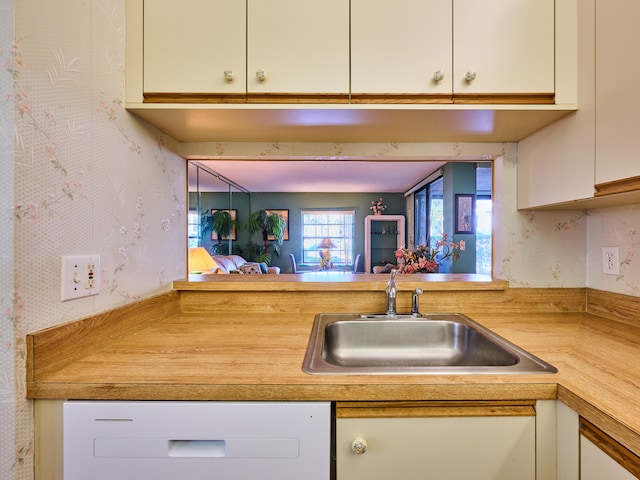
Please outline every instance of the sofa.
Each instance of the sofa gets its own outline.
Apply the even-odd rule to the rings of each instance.
[[[280,267],[268,267],[266,263],[248,262],[240,255],[216,255],[212,257],[218,266],[220,268],[212,269],[212,273],[223,274],[280,274]]]

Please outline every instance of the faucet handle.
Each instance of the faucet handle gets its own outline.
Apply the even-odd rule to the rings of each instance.
[[[411,313],[414,314],[418,314],[419,312],[419,304],[418,297],[423,293],[423,289],[421,288],[416,288],[415,292],[413,293],[412,300],[412,306]]]

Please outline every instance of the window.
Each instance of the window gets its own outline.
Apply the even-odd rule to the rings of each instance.
[[[476,196],[475,203],[475,237],[474,242],[467,240],[467,248],[475,248],[475,273],[490,275],[492,267],[491,253],[492,249],[492,169],[490,164],[478,164],[475,171],[476,181],[475,192]],[[440,239],[444,231],[444,204],[443,177],[439,177],[414,193],[414,206],[415,218],[414,239],[415,245],[423,244],[429,241],[431,248]]]
[[[200,228],[199,220],[199,216],[197,210],[189,210],[188,217],[188,248],[199,247],[199,226]]]
[[[337,247],[330,250],[331,262],[335,265],[351,265],[354,261],[354,230],[355,210],[334,210],[332,211],[302,211],[302,264],[315,265],[321,265],[320,249],[316,247],[326,238],[330,239]]]
[[[431,244],[435,243],[441,236],[444,230],[443,195],[443,177],[439,178],[428,184],[423,188],[415,193],[415,246],[426,244],[428,239]]]
[[[476,171],[476,184],[477,188],[476,205],[476,273],[490,275],[492,270],[492,261],[491,257],[492,245],[492,171],[491,166],[479,165]]]
[[[476,200],[476,273],[481,274],[490,275],[492,268],[491,262],[492,238],[492,202],[491,195],[477,195]]]

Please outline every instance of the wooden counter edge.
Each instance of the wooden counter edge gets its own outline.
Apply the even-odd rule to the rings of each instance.
[[[190,384],[128,384],[118,383],[106,384],[87,383],[27,382],[27,397],[33,399],[65,399],[74,398],[92,400],[223,401],[360,401],[364,400],[392,402],[403,401],[520,401],[533,399],[542,400],[555,400],[557,396],[557,386],[556,382],[490,384],[484,383],[421,384],[415,383],[375,384],[377,383],[347,384]]]

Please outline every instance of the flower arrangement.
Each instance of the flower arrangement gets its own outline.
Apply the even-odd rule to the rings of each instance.
[[[372,210],[375,215],[378,215],[382,213],[387,207],[388,206],[383,203],[383,199],[381,196],[378,201],[372,201],[371,203],[370,210]]]
[[[439,271],[439,263],[448,258],[452,258],[454,262],[459,259],[461,251],[465,251],[465,242],[461,241],[458,243],[448,241],[448,234],[443,234],[441,240],[437,241],[435,247],[430,247],[426,244],[418,245],[415,250],[408,250],[404,246],[394,252],[398,265],[398,273],[434,273]]]

